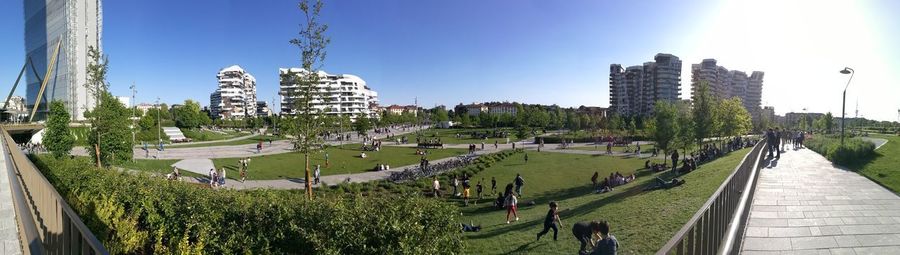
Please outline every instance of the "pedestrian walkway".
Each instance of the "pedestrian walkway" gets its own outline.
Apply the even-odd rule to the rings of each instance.
[[[14,204],[10,184],[10,182],[15,180],[10,180],[7,167],[8,167],[6,160],[8,155],[0,156],[0,254],[21,254],[21,248],[19,240],[19,235]]]
[[[780,160],[770,161],[761,169],[741,250],[744,254],[900,254],[900,197],[857,173],[838,168],[817,153],[807,149],[783,152]]]

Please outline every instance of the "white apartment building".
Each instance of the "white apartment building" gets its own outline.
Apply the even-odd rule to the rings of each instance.
[[[317,74],[320,78],[315,88],[311,102],[314,109],[328,115],[349,115],[353,121],[361,115],[377,118],[377,112],[371,110],[370,106],[378,104],[378,93],[367,86],[364,80],[357,76],[348,74],[329,74],[320,70]],[[301,68],[279,68],[280,82],[281,112],[285,115],[294,115],[298,113],[295,109],[294,101],[301,98],[300,93],[301,89],[298,80],[310,72]]]
[[[217,119],[222,118],[228,119],[233,118],[255,117],[257,112],[256,81],[253,76],[237,65],[234,65],[220,70],[217,75],[218,83],[218,88],[210,96],[210,110],[212,117]]]
[[[647,62],[642,65],[632,66],[625,68],[618,64],[610,64],[610,108],[618,114],[627,116],[640,115],[646,116],[652,113],[656,101],[662,100],[670,102],[679,101],[681,84],[680,80],[682,63],[678,57],[670,54],[658,53],[654,58],[654,62]]]
[[[761,112],[761,96],[764,74],[764,72],[758,71],[754,71],[748,76],[744,71],[730,70],[722,66],[718,66],[715,59],[704,59],[701,63],[692,65],[692,97],[696,95],[699,88],[699,84],[704,81],[708,83],[711,94],[716,97],[722,99],[726,99],[736,97],[741,98],[744,107],[751,115],[754,121],[757,121]]]

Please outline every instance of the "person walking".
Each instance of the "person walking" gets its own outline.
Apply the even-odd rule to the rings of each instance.
[[[208,175],[209,179],[209,183],[210,187],[214,187],[215,185],[215,171],[212,167],[209,171]]]
[[[526,164],[527,164],[529,157],[528,159],[528,155],[526,152],[524,155],[524,160]]]
[[[434,176],[433,179],[432,187],[433,189],[433,197],[440,197],[440,184],[437,178],[437,176]]]
[[[551,228],[554,233],[554,241],[558,240],[557,239],[558,229],[562,224],[561,220],[558,213],[558,205],[556,201],[552,201],[548,204],[550,208],[545,218],[543,230],[537,234],[537,241],[539,241],[542,236],[548,233]]]
[[[768,158],[773,158],[774,154],[773,150],[776,143],[775,139],[776,139],[774,132],[772,128],[769,128],[765,134],[766,138],[766,147],[768,151]]]
[[[480,200],[484,197],[482,196],[483,190],[483,186],[484,178],[477,182],[476,189],[477,198],[475,202],[476,206],[479,199]]]
[[[515,188],[515,193],[519,195],[520,197],[522,194],[522,188],[525,184],[525,180],[524,179],[518,172],[514,180]]]
[[[510,222],[510,215],[514,216],[514,221],[518,221],[519,219],[517,215],[517,209],[518,199],[515,193],[511,191],[512,186],[508,184],[507,195],[505,199],[505,206],[507,210],[507,217],[506,215],[507,220],[506,223],[509,224]]]
[[[595,171],[595,172],[591,178],[592,184],[592,188],[596,188],[599,175],[599,173]]]
[[[459,180],[457,176],[454,176],[452,182],[453,192],[453,196],[459,196],[458,190]]]
[[[496,193],[497,183],[495,177],[492,177],[491,182],[491,195],[495,194]]]
[[[326,151],[324,155],[325,163],[326,168],[328,168],[330,164],[329,157],[329,153]]]
[[[314,184],[319,184],[320,180],[320,170],[321,166],[317,164],[314,173]]]
[[[780,159],[780,145],[781,133],[779,128],[776,128],[774,133],[775,137],[774,142],[774,148],[776,152],[776,156],[775,157],[776,159]]]
[[[672,162],[672,171],[673,175],[677,175],[677,165],[679,157],[678,150],[674,150],[671,156]]]
[[[463,174],[462,184],[463,188],[463,194],[464,206],[468,206],[469,199],[470,195],[470,180],[467,174]]]
[[[221,186],[224,186],[226,181],[226,177],[227,173],[224,167],[221,168],[221,173],[220,182]]]
[[[246,169],[241,167],[240,172],[241,183],[244,183],[246,178]]]

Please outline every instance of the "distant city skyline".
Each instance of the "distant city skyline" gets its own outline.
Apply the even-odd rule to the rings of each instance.
[[[614,63],[637,64],[660,52],[676,55],[682,60],[681,99],[690,98],[690,65],[711,57],[730,69],[764,71],[766,75],[761,106],[774,106],[778,115],[788,112],[830,112],[840,116],[840,95],[849,77],[837,72],[847,65],[858,71],[847,92],[847,115],[855,116],[855,103],[859,101],[860,115],[873,119],[898,121],[900,83],[900,50],[894,45],[900,45],[900,18],[895,18],[900,2],[887,0],[859,1],[652,1],[644,2],[588,1],[547,2],[537,1],[471,1],[433,2],[396,0],[388,1],[327,1],[322,20],[330,26],[328,33],[332,40],[323,70],[359,76],[378,92],[382,105],[409,105],[417,96],[421,107],[488,101],[512,101],[568,106],[609,106],[609,65]],[[239,65],[258,78],[258,100],[271,102],[278,94],[278,67],[299,66],[298,49],[288,43],[299,32],[300,14],[295,2],[215,1],[160,1],[144,2],[103,1],[103,48],[110,57],[109,79],[114,96],[130,95],[129,84],[137,83],[137,103],[154,101],[157,96],[170,104],[192,99],[207,105],[210,92],[217,87],[216,73],[224,66]],[[0,47],[0,90],[7,93],[24,59],[23,1],[0,2],[0,29],[5,32]],[[15,94],[25,96],[25,90],[20,88]]]

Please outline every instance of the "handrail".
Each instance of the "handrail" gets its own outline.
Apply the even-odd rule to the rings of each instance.
[[[730,231],[729,227],[742,201],[742,197],[745,193],[745,189],[750,182],[750,177],[755,178],[755,173],[759,166],[759,161],[765,146],[764,140],[757,143],[749,153],[745,155],[741,162],[719,187],[707,201],[679,231],[659,250],[656,254],[714,254],[718,252]]]
[[[20,219],[33,219],[33,215],[28,208],[24,193],[15,170],[9,150],[6,146],[0,146],[2,149],[3,157],[6,157],[6,167],[16,215],[19,232],[20,243],[28,245],[21,245],[22,249],[22,254],[43,254],[42,243],[36,226],[34,221]],[[7,144],[4,138],[0,143]]]
[[[80,218],[51,184],[18,147],[5,128],[1,128],[4,146],[18,181],[22,184],[17,189],[24,195],[26,206],[31,213],[31,219],[17,213],[20,222],[29,222],[39,228],[38,232],[42,245],[37,251],[53,254],[110,254],[101,243],[86,226]]]

